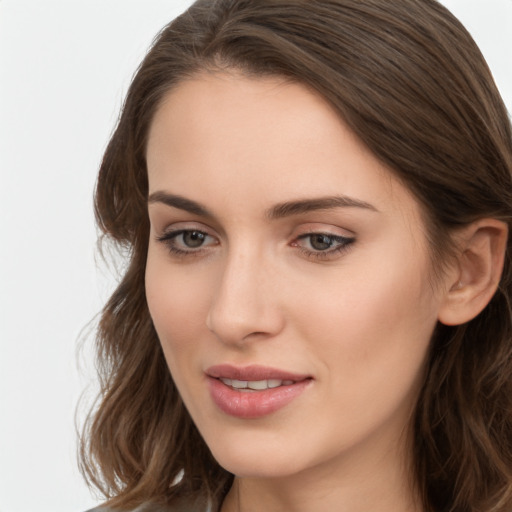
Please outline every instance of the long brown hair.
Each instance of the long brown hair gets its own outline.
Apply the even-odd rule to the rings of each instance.
[[[149,500],[169,504],[189,494],[219,504],[233,477],[216,463],[186,411],[170,375],[148,311],[143,287],[148,239],[146,148],[149,125],[163,97],[173,86],[200,71],[234,68],[251,76],[280,75],[305,84],[324,96],[358,137],[411,190],[424,208],[434,265],[439,269],[449,250],[450,230],[479,218],[494,217],[512,223],[512,137],[509,119],[488,67],[472,38],[457,20],[436,0],[200,0],[160,32],[131,84],[117,128],[105,152],[98,179],[95,200],[97,222],[108,239],[128,250],[128,265],[122,281],[103,310],[97,336],[97,353],[102,393],[84,428],[81,450],[82,469],[89,480],[103,491],[111,506],[127,508]],[[426,377],[414,419],[414,477],[426,511],[510,511],[512,507],[512,333],[511,310],[512,272],[509,240],[503,275],[497,292],[485,310],[468,324],[452,327],[438,325],[432,341]]]

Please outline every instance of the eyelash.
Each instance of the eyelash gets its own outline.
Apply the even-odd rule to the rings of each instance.
[[[338,245],[334,247],[323,251],[321,250],[307,249],[297,244],[297,242],[293,242],[291,246],[297,247],[300,251],[303,254],[307,257],[319,260],[326,260],[332,257],[343,253],[348,250],[350,246],[355,240],[355,238],[338,235],[334,235],[329,233],[317,232],[311,232],[300,235],[296,240],[301,240],[314,237],[315,236],[323,236],[329,238],[333,243],[337,243]]]
[[[320,232],[311,232],[300,235],[291,245],[298,248],[301,253],[308,258],[319,260],[325,260],[342,253],[348,250],[355,240],[354,238]],[[172,255],[179,257],[190,257],[199,256],[205,249],[201,246],[196,249],[192,248],[188,250],[182,249],[176,246],[175,239],[181,235],[189,233],[196,233],[201,236],[214,238],[204,231],[192,229],[180,229],[182,230],[171,231],[161,236],[157,237],[157,241],[164,244]],[[298,241],[314,237],[323,236],[338,244],[337,246],[323,251],[321,250],[307,249],[296,242]]]
[[[172,231],[165,233],[161,236],[157,237],[157,241],[163,243],[167,248],[171,254],[179,257],[196,256],[200,254],[204,250],[202,246],[196,249],[191,248],[188,250],[179,248],[175,244],[175,239],[181,235],[189,233],[196,233],[205,237],[213,238],[203,231],[194,229],[182,229],[180,230]]]

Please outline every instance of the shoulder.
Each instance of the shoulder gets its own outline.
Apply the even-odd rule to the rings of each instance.
[[[181,501],[173,505],[165,506],[148,503],[143,504],[133,509],[127,510],[113,509],[106,506],[102,506],[91,509],[85,512],[207,512],[208,507],[201,506],[196,503],[186,500],[188,501]]]
[[[116,509],[110,508],[106,506],[100,506],[93,509],[88,510],[85,512],[185,512],[186,509],[173,507],[163,507],[151,504],[144,504],[132,509],[127,510],[125,509]]]

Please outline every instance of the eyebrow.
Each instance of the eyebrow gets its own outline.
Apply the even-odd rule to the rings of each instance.
[[[341,195],[315,198],[279,203],[266,211],[266,217],[271,220],[308,213],[313,211],[328,210],[341,207],[360,208],[376,212],[378,211],[374,206],[369,203],[357,199]],[[148,203],[162,203],[168,206],[180,209],[199,216],[213,218],[214,216],[209,210],[199,203],[181,196],[172,194],[162,191],[158,191],[149,195],[148,199]]]
[[[377,212],[378,210],[371,204],[357,199],[342,195],[332,196],[300,200],[281,203],[274,206],[266,212],[269,219],[275,219],[307,213],[313,211],[326,210],[343,207],[350,207],[361,208]]]
[[[162,191],[158,191],[149,195],[148,200],[148,204],[157,203],[162,203],[168,206],[183,210],[196,215],[200,216],[213,218],[213,215],[210,211],[200,204],[194,201],[181,196],[172,194]]]

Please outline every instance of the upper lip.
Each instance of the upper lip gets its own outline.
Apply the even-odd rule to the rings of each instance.
[[[308,375],[298,374],[283,370],[259,365],[253,365],[241,367],[235,366],[228,364],[221,364],[209,367],[205,372],[208,376],[219,379],[222,378],[244,381],[279,380],[288,380],[298,382],[311,377]]]

